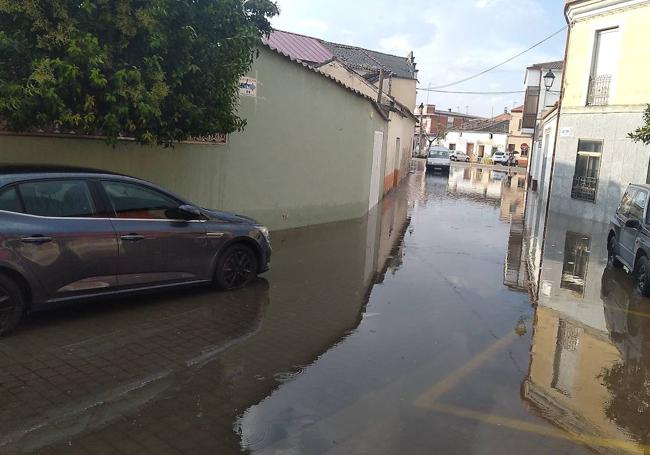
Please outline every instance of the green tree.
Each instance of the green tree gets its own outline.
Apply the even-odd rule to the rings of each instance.
[[[237,116],[238,79],[250,69],[262,37],[271,31],[269,19],[280,12],[272,0],[0,0],[0,123],[12,131],[55,131],[107,136],[111,142],[121,136],[133,137],[141,143],[166,145],[192,137],[243,130],[246,121]]]
[[[628,134],[628,137],[632,139],[636,142],[641,142],[649,146],[650,143],[650,106],[649,104],[644,113],[643,119],[645,124],[638,128],[633,132]]]

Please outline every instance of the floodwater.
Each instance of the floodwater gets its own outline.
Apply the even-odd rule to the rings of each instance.
[[[165,453],[352,454],[356,453],[525,454],[650,453],[650,335],[650,301],[639,296],[625,271],[607,269],[603,237],[607,227],[550,215],[543,256],[540,239],[527,235],[536,220],[525,219],[524,176],[460,165],[445,175],[414,174],[365,218],[273,234],[273,269],[250,288],[231,293],[195,290],[66,308],[33,316],[13,335],[0,340],[0,453]]]

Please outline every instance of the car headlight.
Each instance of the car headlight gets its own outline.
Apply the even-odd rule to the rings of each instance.
[[[268,228],[266,226],[258,225],[259,226],[255,226],[270,244],[270,239],[269,232]]]

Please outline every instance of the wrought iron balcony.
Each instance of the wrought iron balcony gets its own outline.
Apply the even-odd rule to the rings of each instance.
[[[577,199],[594,202],[596,198],[596,194],[598,185],[598,178],[576,176],[573,180],[573,183],[571,195],[572,198]]]
[[[610,86],[612,76],[607,74],[590,77],[587,101],[587,105],[594,106],[600,106],[607,105],[609,100]]]

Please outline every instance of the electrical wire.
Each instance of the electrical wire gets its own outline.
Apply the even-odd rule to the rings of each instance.
[[[448,87],[455,85],[474,79],[487,73],[513,60],[535,48],[540,45],[549,40],[563,31],[568,27],[563,25],[563,27],[550,35],[521,52],[509,58],[502,62],[476,74],[460,80],[450,83],[432,87],[432,89],[440,89]]]

